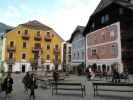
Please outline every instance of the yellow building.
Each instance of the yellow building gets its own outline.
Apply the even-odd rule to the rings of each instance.
[[[4,52],[4,65],[6,69],[6,71],[19,72],[25,72],[33,70],[36,70],[40,68],[43,68],[43,70],[50,70],[55,69],[56,64],[57,65],[56,69],[61,69],[62,54],[61,51],[61,45],[63,41],[63,39],[51,28],[35,20],[34,21],[30,21],[26,23],[22,24],[21,24],[12,30],[6,33],[4,39],[4,43],[5,47]]]

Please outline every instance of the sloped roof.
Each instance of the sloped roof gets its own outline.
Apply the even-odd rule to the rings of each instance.
[[[133,9],[133,3],[130,2],[133,2],[133,0],[101,0],[99,4],[95,10],[93,14],[95,14],[101,11],[108,6],[113,3],[115,3],[123,6],[128,8]]]
[[[71,43],[75,35],[79,33],[82,34],[85,28],[84,26],[77,26],[73,33],[72,33],[71,37],[69,41]]]
[[[27,28],[32,28],[39,29],[47,31],[47,30],[51,30],[52,28],[49,27],[36,20],[32,20],[34,21],[30,21],[23,24],[20,24],[20,26],[29,27]]]

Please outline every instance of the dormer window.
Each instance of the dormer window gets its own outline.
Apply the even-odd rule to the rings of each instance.
[[[109,21],[109,15],[107,13],[105,16],[105,22]]]
[[[101,18],[101,24],[105,23],[105,22],[109,21],[109,15],[107,13],[105,16],[104,14]]]
[[[102,25],[105,21],[104,16],[102,16],[101,19],[101,20]]]

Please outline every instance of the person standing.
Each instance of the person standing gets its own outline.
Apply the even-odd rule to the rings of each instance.
[[[56,84],[58,81],[59,76],[57,71],[55,69],[53,72],[53,79]]]
[[[39,88],[38,87],[36,82],[36,78],[34,74],[31,74],[30,82],[29,86],[30,84],[29,88],[30,86],[30,99],[33,98],[33,100],[35,99],[35,89]]]
[[[120,81],[120,75],[116,69],[114,69],[113,72],[113,76],[112,81],[115,83],[119,83]]]
[[[9,95],[12,91],[13,89],[12,85],[13,87],[13,78],[12,78],[10,73],[9,72],[7,76],[4,80],[4,83],[3,84],[6,95],[6,100],[9,100]]]
[[[56,94],[57,92],[57,83],[59,78],[59,74],[58,74],[57,70],[54,70],[53,73],[53,78],[56,90]]]
[[[29,85],[30,79],[30,77],[29,72],[27,72],[22,81],[24,85],[25,91],[27,94],[28,92]]]

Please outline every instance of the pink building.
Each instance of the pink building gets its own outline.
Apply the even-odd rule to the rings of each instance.
[[[113,24],[97,30],[89,33],[86,36],[86,64],[87,66],[95,64],[97,64],[97,66],[96,70],[107,71],[111,70],[111,66],[115,63],[117,63],[117,66],[116,66],[119,72],[122,72],[123,70],[122,58],[121,53],[121,44],[120,27],[120,23],[118,22]]]

